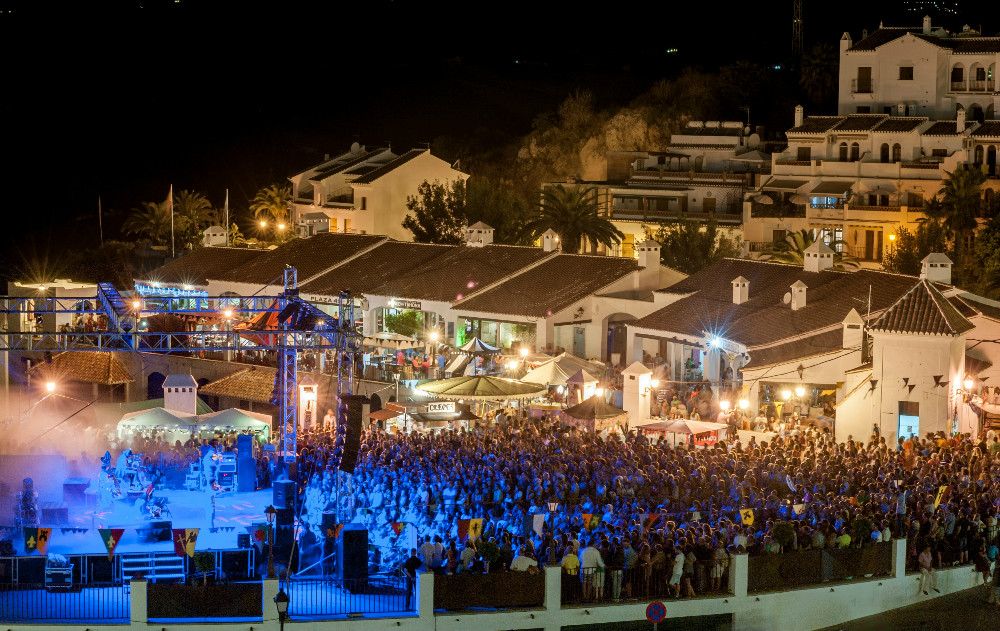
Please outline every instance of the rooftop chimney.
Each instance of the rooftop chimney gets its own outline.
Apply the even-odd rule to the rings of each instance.
[[[806,298],[807,286],[800,280],[799,280],[791,286],[791,299],[790,304],[793,311],[800,309],[806,306]]]
[[[864,321],[856,309],[852,308],[842,323],[843,327],[843,333],[842,348],[847,349],[853,349],[860,348],[864,338],[863,331]]]
[[[804,108],[800,105],[796,105],[794,113],[794,127],[798,127],[803,124],[804,116]]]
[[[551,252],[559,249],[559,237],[552,229],[548,229],[541,236],[543,250],[547,252]]]
[[[163,408],[191,414],[197,414],[197,391],[198,385],[193,376],[189,374],[185,375],[170,375],[163,381],[164,399]]]
[[[733,291],[733,304],[738,305],[745,303],[748,299],[749,285],[749,281],[741,275],[732,281]]]
[[[965,130],[966,124],[966,113],[964,107],[958,106],[956,113],[956,130],[958,134],[962,134]]]
[[[925,15],[923,19],[923,29],[922,27],[923,34],[928,35],[932,32],[932,23],[930,15]]]
[[[810,246],[806,248],[803,254],[804,258],[803,270],[807,272],[819,272],[833,268],[834,251],[822,241],[814,241]]]
[[[483,222],[480,221],[467,228],[465,241],[468,246],[479,247],[493,243],[494,229]]]
[[[639,275],[639,285],[636,289],[659,289],[660,271],[660,261],[661,243],[650,239],[647,240],[637,245],[635,249],[638,256],[638,264],[641,269]]]
[[[921,261],[921,269],[920,278],[935,282],[939,282],[947,284],[951,284],[951,275],[952,261],[945,255],[941,253],[931,253]]]

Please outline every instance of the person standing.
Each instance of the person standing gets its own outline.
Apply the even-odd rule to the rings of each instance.
[[[323,418],[322,425],[319,430],[331,431],[335,428],[336,422],[333,410],[328,408],[326,414]]]
[[[406,579],[406,609],[409,610],[411,605],[413,593],[415,588],[417,572],[423,563],[417,555],[417,549],[412,547],[410,556],[403,564],[402,568]]]

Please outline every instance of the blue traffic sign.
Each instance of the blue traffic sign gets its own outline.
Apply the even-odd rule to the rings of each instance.
[[[646,608],[646,616],[648,621],[655,624],[663,621],[666,616],[666,608],[663,602],[653,602]]]

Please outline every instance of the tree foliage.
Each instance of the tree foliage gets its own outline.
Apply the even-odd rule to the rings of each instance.
[[[928,254],[936,252],[941,253],[947,251],[947,240],[943,226],[937,220],[929,220],[920,223],[913,232],[904,227],[899,227],[895,232],[895,239],[891,240],[891,245],[883,252],[882,267],[888,272],[918,276],[921,270],[921,262]]]
[[[561,184],[543,189],[541,197],[541,213],[527,225],[527,229],[536,237],[550,229],[558,234],[562,250],[567,253],[576,253],[580,251],[581,246],[588,242],[593,246],[600,244],[611,247],[620,242],[624,235],[606,218],[601,216],[595,188],[575,186],[568,188]]]
[[[838,63],[837,56],[832,46],[827,43],[817,43],[803,55],[800,66],[799,84],[804,94],[812,104],[822,107],[830,104],[836,96],[838,81]]]
[[[407,197],[406,207],[408,212],[401,225],[412,232],[415,241],[420,243],[459,244],[464,241],[464,230],[467,225],[465,184],[461,179],[442,184],[439,180],[432,183],[425,181],[418,186],[417,195]]]
[[[174,198],[175,230],[178,244],[189,249],[201,245],[204,230],[218,222],[218,214],[206,197],[200,193],[188,190],[181,190]]]
[[[158,203],[154,202],[143,202],[140,207],[134,209],[124,222],[122,228],[123,232],[127,235],[133,235],[151,241],[153,245],[169,245],[171,232],[171,218],[166,201]],[[174,228],[176,232],[176,224]]]
[[[962,284],[970,280],[975,271],[969,269],[971,261],[966,255],[966,239],[978,227],[977,218],[981,210],[981,186],[986,180],[986,175],[982,170],[973,168],[959,168],[948,174],[938,198],[929,201],[925,206],[924,213],[931,219],[940,221],[944,227],[947,237],[952,241],[953,278],[957,283]]]
[[[410,337],[415,337],[422,327],[422,314],[414,310],[404,310],[394,314],[389,314],[385,316],[385,326],[391,332]]]
[[[783,240],[777,241],[774,245],[774,251],[762,258],[766,260],[791,264],[799,266],[805,265],[805,252],[816,240],[816,233],[811,229],[803,229],[787,234]],[[855,259],[836,250],[838,245],[842,246],[847,244],[842,240],[836,240],[826,244],[835,250],[833,269],[843,270],[848,269],[859,269],[859,264]]]
[[[717,223],[713,217],[707,224],[692,220],[679,220],[675,222],[661,224],[656,230],[646,229],[646,238],[656,241],[661,244],[661,263],[687,274],[692,274],[723,258],[740,256],[742,243],[740,237],[732,237],[718,229]]]
[[[480,220],[494,229],[494,242],[511,245],[531,245],[534,239],[526,226],[536,213],[527,201],[516,190],[497,181],[485,178],[478,177],[469,179],[466,183],[466,215],[469,225]]]
[[[290,187],[273,184],[258,190],[254,197],[250,202],[250,210],[255,218],[278,223],[287,222],[291,192]]]
[[[973,268],[976,272],[976,279],[974,289],[977,293],[992,298],[1000,297],[1000,216],[995,215],[977,233],[972,254],[973,262]]]

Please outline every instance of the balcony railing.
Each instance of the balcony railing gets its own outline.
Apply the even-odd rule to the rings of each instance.
[[[808,166],[812,165],[810,160],[780,159],[779,159],[775,161],[775,166]]]
[[[951,81],[951,91],[956,92],[962,92],[966,91],[966,81]]]
[[[770,241],[748,241],[747,244],[749,253],[769,253],[773,251],[775,246],[774,242]]]
[[[975,92],[980,92],[985,91],[986,81],[969,81],[969,90]]]
[[[821,204],[810,204],[810,208],[814,209],[825,210],[844,210],[844,203],[823,203]]]
[[[851,88],[852,93],[859,94],[870,94],[873,92],[871,79],[864,79],[856,78],[852,79]]]
[[[912,169],[925,169],[929,170],[934,169],[939,169],[941,165],[939,162],[901,162],[901,168]]]
[[[801,204],[780,203],[768,204],[764,204],[757,202],[752,202],[751,207],[751,217],[758,218],[806,218],[806,204]]]
[[[853,211],[864,211],[887,212],[898,212],[902,209],[900,206],[876,205],[860,205],[850,204],[849,209]]]

